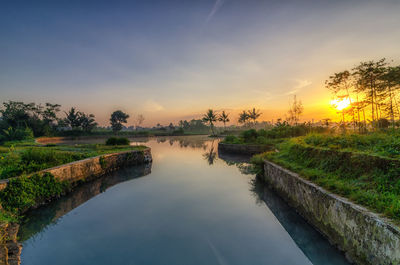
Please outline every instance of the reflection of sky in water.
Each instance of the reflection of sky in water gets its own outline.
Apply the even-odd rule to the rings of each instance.
[[[115,185],[72,210],[40,233],[23,242],[22,259],[24,264],[186,264],[312,264],[303,252],[267,206],[261,202],[253,188],[254,175],[243,175],[236,166],[230,166],[224,161],[216,156],[210,165],[208,154],[217,152],[217,140],[201,137],[173,138],[151,139],[145,143],[151,147],[154,161],[149,175],[128,180]],[[332,256],[342,258],[333,248],[328,248]],[[127,171],[119,174],[134,174]],[[343,264],[338,261],[330,264]],[[311,244],[308,248],[317,248]],[[60,211],[63,206],[56,206]]]

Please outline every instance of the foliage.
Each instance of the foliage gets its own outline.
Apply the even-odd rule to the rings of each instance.
[[[400,133],[396,131],[385,133],[381,132],[365,134],[366,135],[354,134],[337,135],[325,134],[311,134],[298,140],[306,144],[318,147],[341,150],[355,151],[367,153],[394,158],[400,158]]]
[[[14,130],[25,130],[26,128],[30,128],[35,136],[48,135],[53,133],[56,129],[57,124],[58,120],[57,118],[57,114],[60,110],[60,105],[47,103],[43,106],[39,104],[32,103],[28,103],[13,101],[9,101],[7,102],[3,102],[3,107],[0,111],[2,118],[0,124],[0,134],[3,134],[3,130],[7,130],[10,126]]]
[[[32,146],[33,142],[25,143],[18,143],[14,142],[9,148],[4,147],[0,148],[0,179],[9,178],[42,170],[48,168],[91,157],[104,154],[130,150],[140,150],[145,147],[139,146],[110,146],[94,144],[67,146],[69,145],[49,146]]]
[[[333,192],[346,197],[360,204],[368,207],[378,212],[395,219],[400,220],[400,180],[398,177],[400,174],[400,160],[381,157],[354,151],[346,151],[323,147],[329,142],[333,141],[341,144],[345,143],[359,144],[360,139],[349,137],[350,141],[344,140],[340,137],[331,139],[324,136],[319,137],[314,135],[303,140],[316,145],[312,146],[299,139],[291,139],[286,141],[278,146],[279,152],[272,152],[264,154],[264,158],[267,158],[301,174],[301,175]]]
[[[77,132],[82,131],[86,132],[90,132],[98,125],[95,121],[95,116],[92,114],[87,114],[83,112],[79,111],[78,111],[73,107],[67,112],[65,112],[66,117],[64,120],[65,125],[69,126],[73,131]]]
[[[27,127],[23,129],[24,128],[17,128],[9,127],[8,129],[4,129],[3,131],[3,135],[0,135],[0,143],[7,141],[19,141],[32,139],[34,138],[33,133],[33,131],[29,128]]]
[[[301,101],[297,99],[296,95],[294,95],[293,101],[290,106],[290,108],[288,112],[288,122],[292,124],[293,125],[297,125],[303,112],[304,108]]]
[[[226,136],[224,140],[223,141],[224,143],[235,144],[250,144],[265,145],[269,145],[277,141],[267,137],[267,131],[263,129],[258,130],[258,131],[254,129],[249,129],[251,130],[246,130],[241,132],[239,136],[230,135]]]
[[[218,120],[218,121],[223,122],[224,126],[225,129],[226,127],[226,123],[230,121],[229,117],[229,113],[226,113],[225,111],[221,111],[223,112],[219,115]]]
[[[217,116],[216,112],[211,109],[209,109],[204,115],[202,119],[203,121],[204,122],[209,124],[212,132],[212,135],[215,135],[214,130],[214,124],[217,120]]]
[[[249,114],[244,109],[239,115],[238,122],[241,124],[246,125],[248,122],[250,118]]]
[[[253,120],[253,124],[255,124],[257,119],[261,116],[262,113],[258,110],[257,111],[254,107],[252,110],[248,110],[248,119]]]
[[[129,118],[129,115],[125,113],[120,110],[116,110],[118,111],[114,111],[111,115],[110,122],[113,132],[119,132],[122,128],[122,123],[127,123],[127,119]]]
[[[130,143],[129,139],[128,138],[120,137],[111,137],[106,140],[106,145],[129,145]]]
[[[48,173],[41,174],[35,174],[30,177],[20,177],[11,179],[6,188],[0,192],[0,197],[1,203],[4,209],[13,213],[21,213],[43,201],[59,196],[69,188],[69,183],[57,181],[52,174]]]
[[[367,124],[366,114],[370,116],[370,121],[373,128],[380,128],[389,127],[386,121],[391,120],[392,127],[395,128],[395,119],[400,117],[399,105],[397,99],[400,89],[400,66],[390,66],[387,60],[384,58],[377,61],[371,61],[361,62],[350,71],[346,70],[333,74],[325,83],[327,88],[332,92],[335,98],[348,100],[350,104],[343,109],[340,110],[342,114],[342,121],[344,125],[345,114],[351,115],[354,128],[358,127],[360,132],[365,131]]]

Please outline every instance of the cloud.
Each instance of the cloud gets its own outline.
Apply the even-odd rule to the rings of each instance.
[[[206,20],[206,23],[208,23],[213,17],[222,6],[225,2],[225,0],[216,0],[216,1]]]
[[[312,82],[308,80],[304,80],[298,79],[296,80],[297,84],[294,88],[298,90],[299,90],[312,84]]]
[[[153,112],[160,111],[164,110],[165,108],[160,104],[153,100],[148,100],[144,102],[144,106],[143,107],[145,111]]]
[[[308,80],[304,79],[297,79],[295,80],[297,84],[295,85],[293,89],[285,93],[284,95],[291,95],[295,94],[301,90],[302,89],[312,84],[312,82]]]

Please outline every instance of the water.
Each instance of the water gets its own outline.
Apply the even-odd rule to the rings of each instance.
[[[68,196],[30,214],[25,223],[20,229],[19,236],[23,247],[21,257],[22,265],[71,264],[169,264],[178,265],[205,264],[209,265],[242,264],[348,264],[343,255],[333,247],[278,197],[255,178],[254,174],[249,174],[247,165],[243,163],[238,164],[231,161],[244,162],[243,158],[217,154],[217,140],[212,141],[205,137],[185,137],[155,138],[143,141],[152,148],[153,160],[152,165],[127,168],[92,183],[85,184]]]

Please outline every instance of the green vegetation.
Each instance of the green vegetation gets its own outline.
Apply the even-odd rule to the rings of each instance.
[[[204,114],[203,118],[203,122],[208,123],[211,129],[212,135],[215,135],[214,128],[214,123],[218,120],[216,112],[211,109],[209,109],[206,114]]]
[[[375,133],[367,135],[331,135],[313,134],[302,137],[288,139],[275,146],[280,152],[269,152],[253,157],[252,162],[261,166],[263,159],[270,160],[298,173],[307,179],[335,193],[348,198],[353,201],[393,219],[398,222],[400,221],[400,161],[398,153],[400,149],[399,143],[400,135],[394,133],[390,134]]]
[[[52,174],[48,173],[43,174],[35,174],[30,177],[22,177],[11,179],[6,188],[0,192],[0,198],[3,209],[13,214],[20,214],[28,209],[54,197],[57,197],[61,195],[70,188],[70,183],[57,181]]]
[[[0,222],[15,222],[24,211],[45,201],[61,195],[70,188],[69,183],[55,180],[53,175],[49,173],[40,174],[35,172],[48,168],[75,161],[87,158],[110,153],[132,150],[142,150],[146,148],[145,146],[114,145],[110,146],[102,144],[62,145],[39,145],[31,140],[29,141],[11,142],[7,142],[2,146],[0,146],[0,179],[11,178],[6,188],[0,192],[0,200],[3,210],[0,210]],[[100,156],[100,163],[102,167],[106,166],[104,159]],[[27,175],[35,173],[28,177]]]
[[[129,118],[129,115],[125,113],[120,110],[116,110],[118,111],[114,111],[111,115],[110,122],[113,132],[117,133],[118,132],[122,129],[123,126],[122,123],[127,123],[127,119]]]
[[[45,146],[36,144],[32,141],[26,141],[24,142],[15,142],[7,143],[3,146],[0,146],[0,178],[3,179],[28,174],[48,168],[75,161],[104,154],[130,150],[143,149],[143,146],[110,146],[98,144],[87,144],[70,146],[66,145],[49,145]]]
[[[310,133],[324,132],[328,130],[323,127],[318,127],[305,124],[295,125],[293,126],[286,122],[282,122],[278,121],[273,128],[267,130],[263,129],[258,130],[252,129],[240,132],[239,136],[230,135],[225,137],[222,143],[239,144],[256,144],[263,145],[268,144],[275,143],[279,142],[279,139],[300,136]]]
[[[336,107],[342,114],[342,128],[346,129],[345,116],[350,116],[353,129],[363,133],[369,126],[373,129],[383,128],[381,126],[385,124],[389,125],[391,123],[393,128],[397,126],[396,119],[400,118],[400,111],[397,99],[400,87],[400,66],[391,66],[385,58],[375,61],[361,62],[350,71],[346,70],[331,75],[325,83],[327,88],[332,92],[336,99],[334,100]],[[369,114],[370,120],[365,117]],[[384,120],[388,122],[381,122]]]
[[[129,145],[130,143],[129,139],[128,138],[120,137],[111,137],[106,140],[106,145]]]

